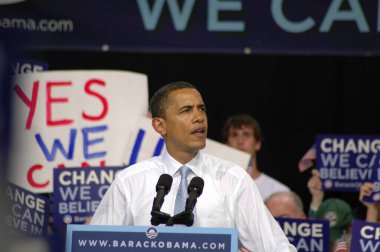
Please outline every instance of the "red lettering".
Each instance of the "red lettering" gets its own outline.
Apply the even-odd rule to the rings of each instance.
[[[17,84],[14,88],[14,89],[16,93],[21,99],[29,108],[29,112],[26,124],[26,129],[30,129],[33,119],[36,107],[38,94],[39,84],[39,82],[37,81],[33,83],[33,85],[32,96],[30,100],[28,98],[22,90]]]
[[[71,82],[49,82],[47,83],[46,92],[46,101],[47,121],[47,125],[54,126],[63,125],[67,125],[73,123],[73,120],[69,119],[53,120],[52,117],[52,103],[64,103],[68,102],[68,98],[66,97],[52,97],[51,93],[53,86],[71,86]]]
[[[95,85],[99,85],[104,86],[106,85],[104,81],[95,79],[93,79],[88,81],[87,81],[85,85],[85,92],[90,95],[92,95],[96,97],[101,101],[103,108],[100,114],[98,115],[90,115],[84,112],[82,112],[82,117],[87,120],[92,121],[100,120],[104,118],[107,115],[108,111],[108,102],[106,98],[98,93],[90,89],[93,84]]]
[[[35,188],[43,188],[47,186],[47,185],[51,182],[47,181],[43,183],[40,183],[36,182],[33,178],[33,174],[36,170],[40,170],[44,168],[43,167],[41,164],[38,164],[34,165],[28,170],[27,175],[27,180],[30,185]]]

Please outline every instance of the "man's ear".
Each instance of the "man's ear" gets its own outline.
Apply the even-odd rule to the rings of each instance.
[[[260,150],[262,146],[262,142],[260,141],[261,142],[256,142],[255,144],[255,148],[256,152]]]
[[[165,136],[166,134],[166,126],[165,122],[163,118],[156,117],[152,119],[152,126],[156,132],[160,134],[161,136]]]

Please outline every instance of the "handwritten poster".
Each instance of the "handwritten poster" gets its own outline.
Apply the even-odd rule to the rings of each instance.
[[[11,127],[12,131],[10,149],[9,181],[31,191],[39,193],[53,191],[53,168],[60,167],[115,166],[123,164],[123,155],[128,137],[133,130],[138,118],[148,113],[148,93],[147,76],[139,73],[124,71],[112,71],[94,70],[90,71],[74,70],[72,71],[48,71],[15,75],[12,88],[12,116]]]

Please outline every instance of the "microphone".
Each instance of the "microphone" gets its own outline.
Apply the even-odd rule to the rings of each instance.
[[[202,194],[204,185],[204,180],[200,177],[194,177],[190,182],[190,183],[188,187],[188,195],[189,195],[186,201],[185,212],[188,213],[192,213],[193,210],[197,201],[197,198]]]
[[[162,174],[159,179],[156,186],[156,191],[157,193],[153,203],[152,211],[160,211],[161,208],[164,201],[164,198],[168,193],[170,191],[173,179],[169,174]]]

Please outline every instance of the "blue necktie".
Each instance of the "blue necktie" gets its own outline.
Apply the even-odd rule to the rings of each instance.
[[[187,187],[188,187],[187,178],[191,171],[191,169],[190,168],[186,166],[182,166],[180,169],[181,179],[177,194],[176,199],[174,210],[174,214],[176,215],[176,214],[180,213],[185,210],[186,200],[188,196]]]

